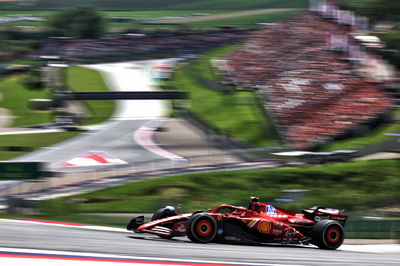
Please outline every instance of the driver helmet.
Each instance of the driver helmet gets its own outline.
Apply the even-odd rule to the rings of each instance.
[[[260,199],[257,197],[251,197],[250,200],[249,205],[249,209],[253,210],[257,210],[258,204]]]

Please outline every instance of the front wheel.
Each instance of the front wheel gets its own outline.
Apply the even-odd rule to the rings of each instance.
[[[172,207],[169,206],[162,208],[156,211],[153,215],[151,219],[151,221],[152,221],[169,217],[177,215],[177,214],[174,208]]]
[[[332,250],[336,249],[341,246],[344,240],[344,231],[343,226],[339,223],[335,221],[329,220],[322,220],[314,225],[312,233],[313,243],[319,247],[319,248]]]
[[[197,213],[192,215],[188,222],[188,226],[187,235],[190,240],[194,242],[200,243],[204,243],[211,242],[215,238],[217,231],[217,224],[213,217],[205,213]]]
[[[169,217],[177,215],[177,214],[174,208],[170,206],[167,206],[156,211],[153,215],[151,219],[151,221],[153,221]],[[170,239],[174,236],[168,235],[161,235],[160,233],[159,237],[165,239]],[[171,225],[165,226],[170,229],[171,229],[173,225],[173,223],[169,224]]]

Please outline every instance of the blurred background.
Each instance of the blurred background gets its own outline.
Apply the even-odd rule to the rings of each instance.
[[[150,214],[164,205],[179,206],[182,212],[205,210],[221,203],[246,206],[250,196],[259,196],[262,200],[297,211],[317,205],[345,209],[350,218],[345,229],[349,238],[397,239],[400,231],[400,83],[398,71],[400,63],[400,2],[385,0],[278,0],[249,1],[229,0],[150,0],[146,1],[100,0],[61,1],[57,0],[1,0],[0,5],[0,165],[0,217],[26,217],[108,225],[124,227],[134,213]]]

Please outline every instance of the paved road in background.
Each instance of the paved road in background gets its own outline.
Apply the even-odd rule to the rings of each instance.
[[[15,161],[37,161],[48,162],[48,170],[62,172],[81,172],[114,168],[122,168],[126,166],[141,168],[161,166],[165,165],[170,166],[172,162],[168,159],[148,151],[138,144],[134,139],[134,132],[143,126],[148,125],[150,120],[125,120],[123,121],[115,121],[107,125],[104,130],[94,131],[90,131],[70,140],[58,144],[50,147],[41,149],[35,152],[30,153],[12,160]],[[90,153],[97,153],[104,154],[113,158],[126,162],[126,164],[98,165],[93,166],[71,167],[63,167],[62,165],[69,160]],[[39,135],[36,137],[42,137]]]
[[[184,237],[167,240],[144,234],[135,234],[131,232],[113,232],[90,230],[78,228],[68,228],[51,226],[44,224],[30,224],[6,220],[0,220],[0,247],[6,247],[85,252],[93,252],[106,254],[149,257],[154,258],[165,258],[189,260],[204,260],[223,261],[241,263],[255,263],[285,265],[392,265],[400,265],[400,252],[384,252],[378,247],[368,252],[361,252],[364,246],[355,246],[347,245],[340,247],[344,250],[328,251],[312,247],[269,245],[257,245],[253,246],[241,245],[232,245],[211,243],[207,244],[194,244]],[[360,249],[358,252],[351,251]]]
[[[48,163],[47,170],[63,172],[84,172],[98,170],[112,169],[116,167],[121,168],[125,164],[120,164],[72,167],[64,167],[64,163],[69,160],[83,156],[89,153],[100,153],[125,163],[130,167],[141,168],[152,168],[170,166],[174,164],[169,158],[152,152],[145,148],[134,139],[134,133],[143,126],[148,127],[155,124],[162,124],[161,118],[168,114],[167,103],[161,100],[127,100],[125,101],[117,101],[117,109],[111,120],[103,124],[96,130],[91,130],[77,137],[62,143],[36,151],[14,159],[13,161],[40,161]],[[86,67],[100,71],[109,87],[116,91],[153,91],[157,90],[154,79],[154,71],[157,67],[174,64],[175,59],[140,61],[117,63],[90,65]]]

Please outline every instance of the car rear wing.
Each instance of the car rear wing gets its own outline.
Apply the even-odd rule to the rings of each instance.
[[[348,218],[349,217],[341,213],[345,211],[335,208],[326,207],[318,206],[311,207],[313,208],[303,210],[303,213],[307,219],[313,220],[317,222],[321,220],[325,220],[328,219],[337,221],[343,225],[344,225]]]

